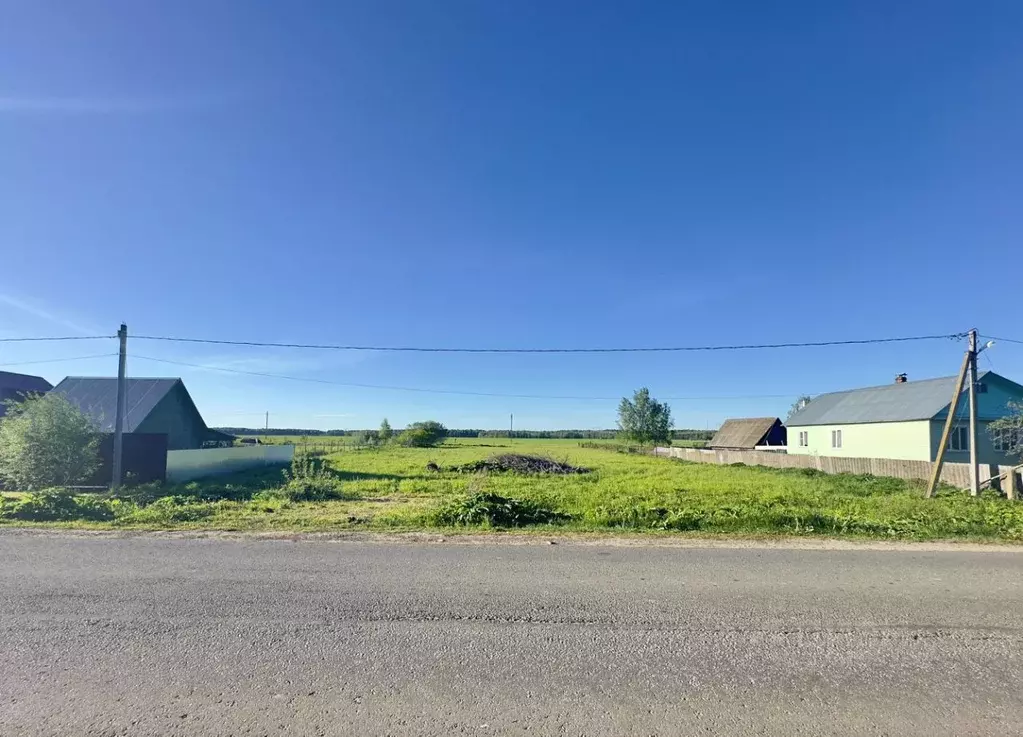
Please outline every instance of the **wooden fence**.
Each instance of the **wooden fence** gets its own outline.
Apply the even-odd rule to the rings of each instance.
[[[842,473],[865,474],[911,479],[929,480],[932,469],[931,462],[872,458],[836,457],[782,453],[763,451],[717,450],[673,447],[658,447],[653,450],[654,455],[677,458],[685,461],[726,465],[739,463],[777,468],[813,468],[828,474]],[[970,484],[970,465],[963,463],[944,463],[942,469],[941,482],[966,489]],[[1014,466],[980,464],[980,481],[1010,471]],[[1020,488],[1018,472],[1016,489]]]

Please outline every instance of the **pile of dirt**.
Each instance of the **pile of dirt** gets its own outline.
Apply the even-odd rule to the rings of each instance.
[[[461,473],[499,473],[508,472],[528,475],[543,474],[555,474],[566,475],[588,473],[591,469],[573,466],[565,462],[556,460],[548,457],[518,454],[503,454],[493,456],[487,459],[452,467],[448,470]]]

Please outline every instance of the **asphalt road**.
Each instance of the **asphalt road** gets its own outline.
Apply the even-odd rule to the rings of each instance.
[[[0,532],[0,734],[5,735],[642,735],[1023,735],[1023,553],[672,548],[635,546],[467,544],[129,538],[107,539]]]

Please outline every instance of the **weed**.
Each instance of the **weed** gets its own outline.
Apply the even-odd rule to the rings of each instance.
[[[486,477],[480,473],[469,483],[467,497],[454,500],[443,506],[435,513],[436,524],[447,526],[470,526],[481,525],[493,527],[520,527],[532,525],[551,524],[567,521],[570,516],[546,508],[534,502],[512,498],[486,492],[484,488]]]
[[[114,515],[113,509],[108,501],[94,497],[77,495],[73,492],[65,489],[48,489],[28,494],[25,498],[13,503],[4,503],[3,515],[10,519],[29,521],[64,521],[77,520],[104,521],[113,519]]]
[[[128,503],[116,507],[116,519],[119,524],[132,524],[165,525],[171,523],[192,522],[208,518],[214,514],[217,509],[215,505],[207,503],[197,497],[179,496],[167,496],[158,499],[144,506]]]
[[[484,525],[494,527],[521,527],[530,525],[551,524],[568,520],[570,516],[547,509],[529,501],[510,498],[491,493],[476,493],[459,500],[455,500],[438,510],[435,518],[438,524],[457,526]]]

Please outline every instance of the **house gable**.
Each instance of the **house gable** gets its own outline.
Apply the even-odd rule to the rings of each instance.
[[[193,449],[200,448],[205,440],[208,432],[206,425],[183,383],[178,379],[174,385],[154,407],[137,427],[137,432],[148,433],[165,433],[168,437],[167,450]]]
[[[1000,375],[989,371],[980,374],[978,379],[977,406],[978,419],[982,421],[996,420],[1011,413],[1010,402],[1023,403],[1023,386]],[[968,418],[968,398],[965,391],[960,398],[957,410],[957,417]],[[947,417],[951,402],[951,395],[948,402],[930,419],[944,421]]]

